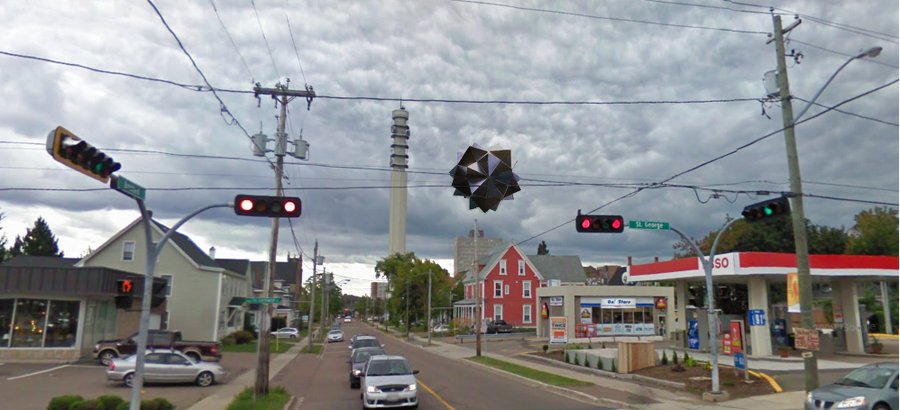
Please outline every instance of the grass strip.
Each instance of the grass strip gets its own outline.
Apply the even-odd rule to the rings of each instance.
[[[256,341],[245,344],[222,346],[222,352],[228,352],[255,353],[257,350],[257,342]],[[276,347],[275,339],[270,339],[269,350],[270,353],[281,353],[285,352],[293,346],[297,341],[297,339],[293,339],[293,341],[285,342],[285,339],[279,339]]]
[[[227,410],[282,410],[289,400],[291,396],[287,393],[284,387],[278,386],[269,388],[268,395],[254,398],[254,388],[252,387],[246,389],[241,393],[235,397],[231,404],[227,407]]]
[[[550,373],[545,372],[516,364],[484,356],[479,357],[469,357],[468,360],[534,380],[556,386],[580,386],[591,385],[594,383],[569,378]]]
[[[322,345],[315,344],[313,345],[312,346],[312,354],[318,354],[320,353],[322,349]],[[305,346],[301,349],[300,353],[305,354],[306,354],[310,353],[309,349],[309,345]]]

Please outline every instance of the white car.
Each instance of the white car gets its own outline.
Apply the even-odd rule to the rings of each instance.
[[[344,339],[344,332],[340,330],[331,330],[327,335],[327,340],[329,343],[332,342],[342,342]]]
[[[219,364],[206,362],[196,362],[180,352],[174,350],[165,349],[149,351],[145,355],[144,382],[171,383],[176,382],[195,383],[202,387],[206,387],[225,378],[227,373]],[[122,382],[128,387],[132,387],[134,376],[137,356],[133,355],[123,359],[113,359],[107,370],[107,380]]]
[[[402,356],[370,356],[364,370],[361,374],[362,404],[364,409],[373,408],[397,407],[418,408],[417,383],[415,374],[419,374],[418,370],[411,370],[408,361]]]
[[[282,328],[275,332],[271,332],[271,335],[276,338],[299,338],[300,332],[295,328]]]
[[[450,330],[449,326],[445,324],[435,326],[432,330],[432,332],[438,333],[445,332],[449,332]]]
[[[348,323],[351,322],[351,318],[349,316],[344,318],[344,322]]]

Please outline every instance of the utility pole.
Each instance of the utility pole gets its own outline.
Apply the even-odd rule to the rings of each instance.
[[[324,334],[325,330],[326,312],[326,297],[328,293],[328,289],[329,283],[327,274],[325,272],[325,268],[323,265],[322,277],[323,291],[321,299],[322,306],[321,309],[320,334]]]
[[[428,344],[431,345],[432,338],[431,313],[431,304],[432,282],[432,272],[429,268],[428,274],[429,274],[428,288],[427,307],[428,308],[427,319],[426,325],[428,334]]]
[[[409,309],[409,279],[411,278],[407,278],[406,283],[406,315],[405,322],[406,320],[405,326],[406,324],[406,337],[408,341],[409,339],[410,332]]]
[[[313,332],[314,310],[315,298],[316,282],[317,264],[319,259],[318,252],[318,245],[317,240],[315,242],[313,264],[313,271],[310,295],[310,310],[308,318],[308,351],[311,355],[313,352]]]
[[[792,223],[795,243],[801,322],[801,328],[806,329],[815,329],[812,306],[812,288],[802,191],[800,168],[794,130],[794,119],[785,57],[784,35],[799,24],[799,20],[786,29],[782,29],[781,17],[773,14],[774,32],[774,39],[776,47],[777,67],[777,80],[782,111],[786,147],[787,149],[790,185],[790,195]],[[808,393],[819,387],[816,351],[808,351],[803,355],[804,367],[804,379],[805,389]]]
[[[276,157],[275,172],[276,185],[275,196],[282,196],[283,163],[286,152],[287,136],[285,132],[287,108],[289,97],[304,96],[310,103],[315,94],[310,89],[303,91],[289,91],[286,86],[279,83],[272,89],[266,89],[260,88],[258,83],[254,88],[255,95],[271,95],[280,106],[280,112],[274,153]],[[269,368],[270,356],[269,352],[270,328],[273,306],[267,303],[261,310],[261,323],[258,344],[258,359],[254,392],[257,397],[267,395],[269,390]],[[276,265],[277,245],[280,219],[276,217],[272,220],[268,267],[266,273],[266,297],[271,298],[274,293],[274,282],[273,277]]]
[[[474,226],[474,234],[475,238],[474,241],[475,255],[473,263],[473,271],[475,275],[476,283],[475,289],[476,295],[476,316],[475,320],[476,332],[476,357],[482,357],[482,347],[481,343],[482,339],[481,331],[482,317],[482,310],[481,283],[478,260],[479,259],[477,241],[479,234],[477,227],[477,219],[475,219]]]

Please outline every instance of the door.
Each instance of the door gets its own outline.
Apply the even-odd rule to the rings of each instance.
[[[165,368],[167,363],[166,354],[158,353],[153,353],[146,355],[144,369],[144,381],[149,382],[166,382]]]
[[[166,370],[168,381],[177,382],[191,382],[195,379],[196,367],[192,362],[184,356],[176,354],[169,354],[167,359],[168,365]]]

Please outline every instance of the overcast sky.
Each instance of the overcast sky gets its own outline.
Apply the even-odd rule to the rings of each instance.
[[[403,98],[411,126],[407,250],[451,268],[454,237],[467,235],[476,220],[487,236],[516,241],[532,255],[542,239],[554,255],[579,255],[584,264],[625,264],[629,254],[637,264],[673,256],[674,232],[630,231],[615,235],[576,234],[572,219],[642,187],[648,188],[593,213],[622,214],[628,220],[666,221],[697,237],[717,228],[748,205],[769,198],[755,193],[790,189],[783,132],[674,179],[669,178],[782,128],[781,107],[765,99],[764,74],[776,67],[775,44],[765,44],[774,26],[766,5],[712,0],[505,1],[501,3],[445,1],[153,0],[212,87],[250,92],[255,81],[268,88],[289,78],[292,90],[311,84],[318,95],[309,108],[301,98],[289,103],[288,135],[310,142],[309,161],[286,158],[286,193],[303,198],[302,217],[291,222],[302,253],[312,255],[316,239],[329,271],[355,279],[344,287],[347,293],[363,294],[374,277],[374,263],[388,254],[391,113],[400,101],[327,97]],[[122,162],[120,174],[148,188],[147,203],[160,221],[170,225],[202,205],[230,202],[237,193],[272,193],[275,175],[264,159],[252,156],[248,134],[276,134],[277,110],[272,98],[220,91],[227,115],[212,93],[3,54],[0,60],[0,210],[6,217],[0,225],[10,243],[43,215],[68,257],[101,244],[139,215],[134,201],[114,191],[66,191],[104,186],[52,160],[43,147],[48,132],[60,124]],[[0,51],[192,85],[205,85],[202,77],[147,1],[50,1],[1,3]],[[873,46],[884,47],[880,57],[850,63],[816,101],[829,107],[898,79],[898,2],[894,1],[778,1],[785,27],[800,13],[802,23],[789,34],[788,52],[803,53],[798,62],[788,57],[791,93],[809,101],[848,57]],[[896,83],[810,121],[796,128],[805,194],[897,204],[898,193],[898,87]],[[468,200],[453,196],[449,172],[461,152],[474,143],[510,149],[522,190],[495,211],[468,210]],[[218,257],[266,260],[270,220],[238,217],[229,209],[207,211],[181,228],[204,250],[215,245]],[[815,224],[851,228],[854,215],[874,204],[807,196],[804,201],[808,218]],[[278,259],[298,253],[287,220],[282,220]],[[413,100],[549,102],[599,102],[612,104],[475,104]],[[237,159],[183,157],[168,154],[193,154]],[[805,119],[824,110],[813,106]],[[807,104],[795,101],[795,114]]]

